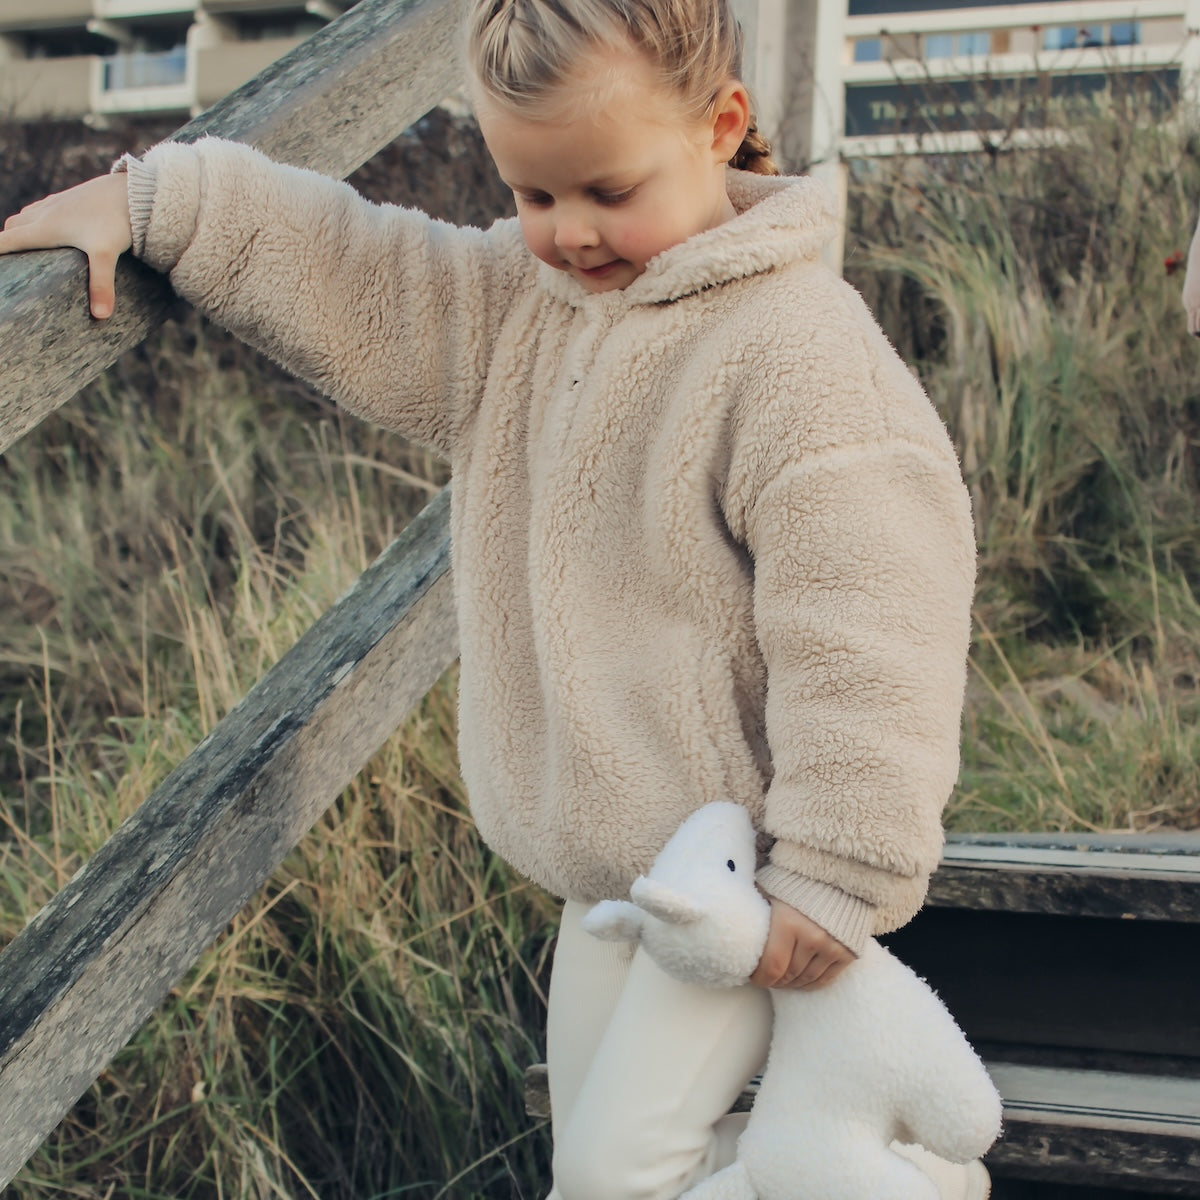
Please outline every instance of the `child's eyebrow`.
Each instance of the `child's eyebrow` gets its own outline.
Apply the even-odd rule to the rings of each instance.
[[[585,188],[607,190],[624,190],[639,179],[645,172],[641,169],[633,166],[628,167],[593,178],[584,184]]]

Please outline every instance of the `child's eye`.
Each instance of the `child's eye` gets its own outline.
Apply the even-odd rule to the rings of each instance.
[[[596,192],[595,195],[598,202],[604,205],[618,205],[627,201],[633,197],[637,190],[636,188],[630,188],[620,192]]]
[[[523,193],[525,192],[515,192],[514,196],[521,203],[538,207],[544,207],[552,204],[552,198],[547,194],[539,192]]]

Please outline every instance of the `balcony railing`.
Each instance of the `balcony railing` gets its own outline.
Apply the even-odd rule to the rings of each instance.
[[[127,90],[178,86],[187,82],[188,72],[186,47],[178,46],[168,51],[124,53],[105,58],[102,64],[102,89],[105,93]]]

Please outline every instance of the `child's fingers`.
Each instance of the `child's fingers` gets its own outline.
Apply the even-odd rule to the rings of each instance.
[[[93,316],[101,320],[111,315],[115,306],[115,274],[117,258],[131,246],[132,233],[129,225],[126,176],[117,174],[98,177],[35,202],[8,219],[0,236],[0,253],[72,246],[85,252],[89,266],[89,307]]]
[[[73,246],[83,249],[79,244],[81,238],[63,227],[57,218],[56,208],[44,200],[29,206],[7,220],[0,235],[0,253],[68,247]],[[85,233],[86,229],[81,228],[80,232]]]
[[[115,309],[115,276],[117,257],[107,252],[94,252],[88,254],[89,274],[89,305],[92,316],[97,319],[107,319]]]
[[[43,202],[39,201],[25,206],[16,213],[7,217],[2,228],[7,231],[26,225],[37,218],[37,210]]]
[[[833,982],[850,963],[842,958],[831,959],[817,954],[790,986],[804,990],[812,990],[824,987]]]
[[[752,985],[763,988],[769,988],[781,985],[788,975],[791,964],[791,951],[769,942],[756,969],[749,978]]]
[[[48,249],[73,244],[55,235],[53,230],[45,220],[38,220],[38,214],[30,214],[28,209],[6,221],[4,230],[0,232],[0,254],[29,250]],[[88,252],[89,276],[89,307],[93,316],[102,319],[109,317],[115,308],[115,279],[116,257],[109,249],[99,249]]]
[[[7,219],[0,234],[0,253],[14,252],[24,250],[50,248],[46,240],[47,234],[35,216],[27,216],[27,209]]]
[[[52,194],[32,203],[7,219],[0,235],[0,251],[6,252],[74,246],[90,254],[97,246],[119,253],[129,248],[132,240],[127,209],[127,182],[124,175],[108,175],[98,177],[62,192]]]

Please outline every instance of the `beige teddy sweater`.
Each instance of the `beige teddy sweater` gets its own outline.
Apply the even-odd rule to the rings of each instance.
[[[825,194],[813,181],[729,173],[736,218],[659,255],[626,290],[595,295],[531,257],[513,220],[484,232],[437,223],[416,212],[368,203],[346,185],[268,161],[248,148],[208,139],[193,147],[164,144],[128,166],[136,254],[169,274],[178,293],[358,414],[437,448],[453,466],[452,540],[461,647],[460,758],[479,832],[500,855],[552,893],[583,901],[622,896],[686,816],[706,801],[735,799],[775,841],[759,881],[854,949],[917,911],[942,848],[941,811],[955,780],[975,563],[970,509],[954,453],[939,418],[854,291],[817,261],[835,219]]]

